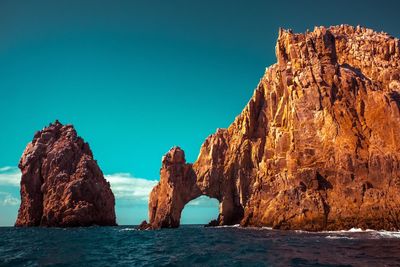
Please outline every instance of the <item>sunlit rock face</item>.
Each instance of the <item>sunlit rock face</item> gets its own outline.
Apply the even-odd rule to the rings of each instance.
[[[318,27],[311,32],[296,34],[288,30],[280,30],[276,46],[277,63],[267,68],[247,106],[227,129],[221,129],[207,138],[201,148],[199,156],[193,165],[185,163],[182,149],[174,148],[163,158],[160,182],[151,192],[149,205],[150,225],[154,228],[179,226],[180,213],[186,203],[200,195],[214,197],[220,201],[220,213],[217,221],[219,225],[239,223],[243,226],[267,226],[281,229],[326,230],[348,229],[353,227],[392,230],[400,227],[400,41],[384,33],[378,33],[366,28],[342,25],[328,28]]]
[[[105,179],[93,156],[88,144],[82,138],[78,137],[73,125],[63,125],[57,121],[48,127],[36,133],[33,140],[27,146],[20,160],[19,167],[22,173],[21,182],[21,202],[15,226],[48,226],[65,227],[99,225],[116,225],[114,206],[115,200],[109,184]]]
[[[178,147],[174,147],[162,158],[162,167],[160,173],[160,183],[154,187],[150,195],[149,204],[149,216],[152,227],[156,228],[173,227],[178,227],[180,223],[181,212],[184,208],[185,204],[201,195],[201,193],[196,182],[196,177],[191,164],[187,164],[185,158],[184,151]]]

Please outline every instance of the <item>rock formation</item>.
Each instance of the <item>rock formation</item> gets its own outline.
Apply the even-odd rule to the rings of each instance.
[[[63,125],[57,121],[48,127],[36,133],[32,142],[28,144],[20,160],[19,167],[22,173],[21,182],[21,201],[16,226],[45,226],[66,227],[100,225],[116,225],[114,206],[115,204],[114,196],[110,188],[110,184],[105,180],[99,167],[94,159],[88,144],[82,138],[78,137],[73,125]]]
[[[151,192],[149,206],[150,226],[154,228],[179,226],[180,214],[185,204],[202,194],[220,201],[219,225],[240,224],[244,226],[265,226],[282,229],[300,229],[313,231],[348,229],[353,227],[394,230],[400,227],[400,41],[386,34],[361,27],[342,25],[326,28],[317,26],[312,33],[296,34],[289,30],[280,30],[276,48],[277,63],[267,68],[252,97],[242,112],[227,129],[218,129],[216,133],[208,137],[202,146],[197,161],[192,165],[185,162],[183,151],[179,148],[171,149],[163,159],[159,184]]]

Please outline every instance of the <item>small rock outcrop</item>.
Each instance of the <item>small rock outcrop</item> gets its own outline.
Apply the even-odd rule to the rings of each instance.
[[[289,30],[280,30],[276,48],[277,63],[267,68],[252,97],[242,112],[227,129],[220,129],[206,139],[194,164],[185,163],[182,149],[174,148],[163,158],[160,181],[150,194],[149,208],[150,224],[154,229],[179,226],[180,214],[185,204],[203,194],[220,201],[220,213],[216,224],[223,225],[239,223],[243,226],[265,226],[282,229],[300,229],[313,231],[349,229],[353,227],[391,230],[400,228],[400,41],[384,33],[378,33],[366,28],[341,25],[327,28],[318,26],[311,32],[296,34]]]
[[[27,146],[20,160],[19,167],[22,173],[21,182],[21,202],[15,226],[38,226],[61,227],[89,226],[93,225],[110,226],[116,225],[115,207],[115,200],[109,184],[104,178],[102,172],[94,159],[88,143],[78,136],[72,125],[63,125],[57,121],[48,127],[36,133],[33,140]]]
[[[151,225],[145,220],[144,221],[143,220],[139,226],[138,224],[137,230],[151,230],[153,229]]]

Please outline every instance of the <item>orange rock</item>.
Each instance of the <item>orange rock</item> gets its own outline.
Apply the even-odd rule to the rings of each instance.
[[[150,224],[154,228],[179,226],[180,214],[185,204],[202,194],[218,199],[220,203],[219,225],[239,223],[243,226],[267,226],[281,229],[326,230],[348,229],[353,227],[391,230],[400,228],[400,67],[399,40],[388,35],[360,27],[342,25],[326,28],[317,26],[312,33],[298,34],[280,29],[276,49],[277,63],[267,69],[249,102],[242,112],[227,129],[221,129],[207,138],[201,148],[199,156],[193,165],[182,162],[183,152],[179,147],[171,149],[163,160],[160,182],[151,192],[149,206]]]
[[[50,226],[65,227],[99,225],[116,225],[114,206],[115,204],[114,196],[110,188],[110,184],[105,180],[101,171],[94,159],[88,144],[82,138],[78,137],[76,132],[72,125],[63,125],[57,121],[48,127],[36,133],[32,142],[28,144],[20,160],[19,167],[22,173],[21,184],[21,202],[15,226]]]

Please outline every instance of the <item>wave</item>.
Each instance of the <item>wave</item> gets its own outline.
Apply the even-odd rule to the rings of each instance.
[[[324,231],[319,233],[326,234],[331,234],[325,237],[331,239],[335,239],[346,238],[350,239],[359,238],[368,238],[372,239],[389,238],[400,238],[400,231],[391,231],[381,230],[365,229],[365,230],[358,228],[352,228],[348,230],[332,231]],[[335,235],[330,235],[332,234],[337,234]]]
[[[212,228],[244,228],[239,225],[241,224],[236,224],[234,225],[226,225],[211,227]]]
[[[331,239],[355,239],[354,237],[344,236],[339,236],[341,235],[337,236],[333,236],[329,235],[324,238]]]
[[[135,228],[124,228],[122,229],[118,229],[119,232],[124,231],[137,231],[137,229]]]
[[[238,224],[231,225],[213,226],[208,228],[224,229],[222,228],[233,228],[243,230],[259,230],[279,232],[293,232],[301,234],[319,235],[328,239],[361,239],[365,238],[370,239],[399,238],[400,240],[400,231],[395,231],[377,230],[369,229],[353,228],[346,230],[324,231],[315,232],[311,231],[299,230],[284,230],[274,229],[271,227],[243,227]],[[121,232],[124,231],[137,231],[137,228],[127,227],[117,230]]]
[[[373,232],[377,230],[370,229],[366,229],[364,230],[360,228],[352,228],[348,230],[340,230],[330,231],[326,231],[316,232],[319,233],[358,233]]]
[[[271,227],[261,227],[261,229],[266,230],[276,230]]]
[[[400,238],[400,231],[396,232],[398,231],[376,231],[376,234],[380,235],[381,237],[388,238]]]
[[[376,230],[370,229],[352,228],[347,230],[325,231],[314,232],[302,230],[294,230],[294,232],[298,233],[316,235],[323,235],[328,234],[325,238],[332,239],[343,239],[368,238],[374,239],[379,238],[400,238],[400,231],[396,231]],[[277,229],[273,229],[272,227],[242,227],[239,225],[233,225],[231,226],[217,226],[220,227],[230,227],[243,229],[256,230],[277,231],[282,231]],[[283,231],[287,230],[282,230]]]

